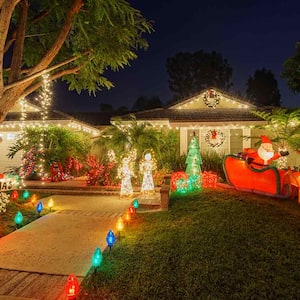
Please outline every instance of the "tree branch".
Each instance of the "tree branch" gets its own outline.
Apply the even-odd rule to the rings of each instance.
[[[0,38],[1,36],[0,43],[0,90],[4,89],[3,88],[3,60],[5,44],[5,41],[8,34],[8,31],[10,24],[11,17],[15,7],[20,1],[21,0],[14,0],[12,1],[1,1],[0,20]]]
[[[84,4],[84,0],[74,0],[72,6],[68,12],[67,16],[66,17],[65,22],[60,32],[51,48],[49,49],[41,59],[39,63],[32,69],[32,74],[40,71],[47,67],[53,60],[56,56],[63,45],[68,35],[72,25],[72,21],[75,15],[78,14],[81,8]]]
[[[6,85],[5,87],[4,85],[4,92],[8,91],[10,89],[19,85],[21,85],[29,81],[33,81],[34,80],[38,77],[42,75],[44,73],[49,73],[54,70],[59,68],[78,59],[78,57],[76,56],[74,56],[61,62],[49,68],[40,71],[30,75],[29,76],[16,81]],[[90,51],[88,50],[81,54],[84,55],[88,55]],[[28,72],[29,74],[33,72]]]
[[[79,70],[83,67],[83,64],[69,69],[59,71],[56,73],[52,74],[48,79],[52,81],[62,77],[62,76],[72,74],[77,74]],[[23,95],[22,93],[22,97],[25,97],[33,92],[38,89],[42,85],[42,81],[37,81],[39,82],[36,82],[25,89]]]
[[[13,81],[17,80],[19,77],[22,63],[24,44],[25,34],[26,28],[26,24],[28,13],[29,3],[28,5],[28,0],[22,0],[20,4],[19,11],[20,9],[16,35],[16,39],[14,44],[12,60],[11,66],[11,70],[9,76],[8,82],[10,83]]]

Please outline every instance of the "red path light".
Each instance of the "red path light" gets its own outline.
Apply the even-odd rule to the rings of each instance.
[[[70,274],[67,280],[65,287],[65,292],[68,300],[74,299],[78,296],[79,290],[79,284],[77,279],[75,275],[71,274]]]

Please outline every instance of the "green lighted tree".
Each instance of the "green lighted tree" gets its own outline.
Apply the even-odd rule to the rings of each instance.
[[[200,149],[199,144],[195,135],[194,135],[189,145],[188,150],[188,154],[186,160],[186,172],[189,177],[189,188],[193,190],[201,188],[202,184],[202,178],[201,169],[202,159],[200,153]]]

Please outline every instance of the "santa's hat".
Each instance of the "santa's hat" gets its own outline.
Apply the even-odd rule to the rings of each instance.
[[[266,136],[264,135],[259,136],[261,137],[262,144],[263,143],[268,143],[272,144],[271,140]]]

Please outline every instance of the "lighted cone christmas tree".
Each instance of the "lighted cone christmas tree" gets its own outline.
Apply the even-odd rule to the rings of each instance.
[[[186,173],[189,177],[188,182],[188,190],[198,190],[202,188],[202,174],[201,169],[202,159],[200,153],[200,149],[199,144],[195,135],[195,133],[189,145],[188,150],[188,154],[186,160]]]

